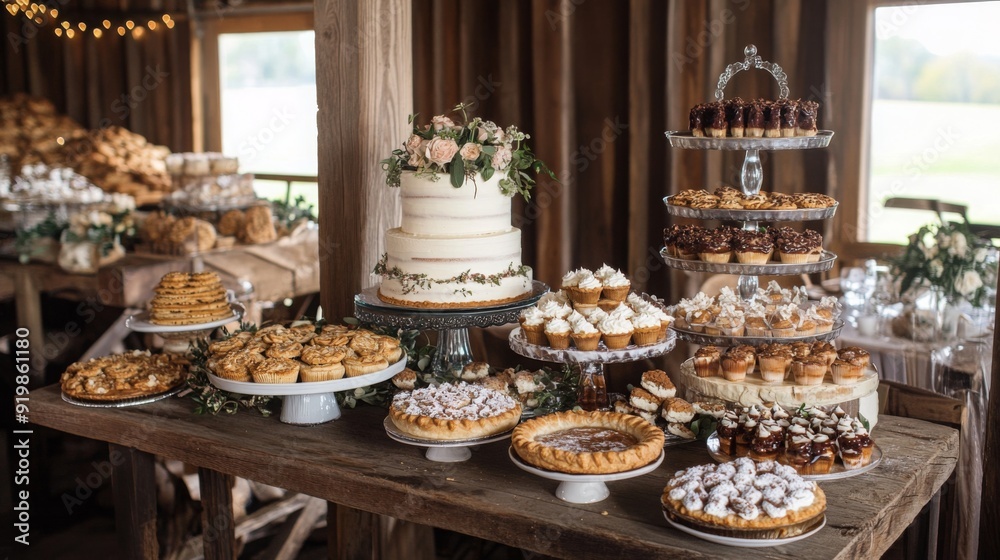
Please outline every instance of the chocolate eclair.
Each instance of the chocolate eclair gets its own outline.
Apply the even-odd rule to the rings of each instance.
[[[704,135],[703,115],[705,108],[705,104],[697,104],[690,110],[689,119],[689,128],[692,136],[699,137],[703,137]]]
[[[728,126],[726,118],[726,111],[725,104],[721,102],[714,102],[706,105],[706,109],[703,114],[703,128],[707,136],[719,138],[724,138],[727,132]]]
[[[776,138],[781,136],[781,106],[776,103],[762,100],[764,104],[764,136],[770,138]]]
[[[780,129],[782,137],[794,137],[796,133],[797,122],[798,118],[798,106],[796,101],[787,99],[782,99],[777,102],[780,108]]]
[[[747,104],[745,120],[745,135],[748,137],[761,137],[764,135],[765,123],[765,103],[761,100],[756,100]]]
[[[815,136],[817,132],[818,113],[819,109],[819,103],[815,101],[800,101],[799,106],[798,118],[796,125],[796,135],[801,136]]]
[[[725,102],[726,112],[726,116],[729,127],[730,136],[735,137],[744,137],[745,125],[744,121],[746,109],[744,99],[737,97]]]

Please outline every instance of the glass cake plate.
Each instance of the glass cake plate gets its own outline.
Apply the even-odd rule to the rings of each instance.
[[[835,459],[834,463],[829,473],[825,474],[799,474],[802,478],[814,481],[826,481],[850,478],[864,474],[876,468],[881,462],[883,458],[883,452],[879,446],[875,444],[869,464],[856,469],[847,469],[839,458]],[[715,462],[722,463],[734,461],[737,457],[732,457],[722,452],[720,448],[720,441],[717,432],[713,432],[706,441],[708,451]]]
[[[720,209],[700,209],[670,204],[671,197],[664,197],[664,202],[670,215],[687,218],[707,220],[756,221],[776,222],[783,221],[793,221],[797,222],[813,220],[822,220],[832,218],[838,209],[839,203],[825,208],[806,208],[782,210]]]
[[[710,335],[672,326],[670,327],[676,334],[678,339],[701,345],[734,346],[743,344],[756,345],[779,342],[787,344],[799,342],[832,341],[839,337],[844,326],[844,321],[837,319],[830,331],[811,335],[788,337],[758,336],[740,336]]]
[[[705,136],[699,137],[694,136],[688,131],[669,131],[665,133],[671,147],[685,149],[742,151],[747,150],[795,150],[821,148],[828,147],[835,132],[827,130],[819,130],[815,136],[804,136],[769,138],[765,137],[726,137],[718,138]]]
[[[818,262],[794,264],[775,262],[759,265],[732,262],[726,263],[715,263],[677,258],[669,255],[665,246],[660,253],[661,257],[668,266],[675,269],[696,272],[705,272],[736,275],[794,275],[824,272],[832,268],[838,256],[832,252],[824,250]]]

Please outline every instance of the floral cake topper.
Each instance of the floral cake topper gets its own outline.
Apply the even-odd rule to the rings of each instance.
[[[439,173],[448,175],[452,186],[459,189],[467,179],[481,175],[484,180],[489,180],[497,173],[501,174],[500,189],[504,195],[521,194],[526,200],[530,200],[530,192],[536,182],[529,171],[536,175],[544,173],[555,180],[554,175],[542,161],[535,158],[526,141],[530,137],[512,125],[504,129],[493,122],[479,118],[468,119],[465,104],[459,104],[452,111],[461,113],[462,122],[458,122],[443,114],[432,118],[430,123],[421,127],[415,124],[416,115],[411,115],[407,122],[413,125],[412,132],[401,148],[393,151],[390,157],[380,162],[386,173],[386,184],[392,187],[399,187],[402,171],[415,171],[416,175],[437,181]]]

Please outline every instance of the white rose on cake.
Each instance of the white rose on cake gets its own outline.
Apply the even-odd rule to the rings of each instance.
[[[964,258],[968,248],[967,238],[960,232],[954,232],[951,236],[951,247],[950,252],[960,258]]]
[[[423,138],[415,134],[411,134],[405,144],[405,148],[408,153],[413,154],[419,152],[423,142]]]
[[[451,162],[455,155],[460,150],[457,144],[453,139],[436,137],[427,142],[425,155],[426,159],[435,164],[442,166]]]

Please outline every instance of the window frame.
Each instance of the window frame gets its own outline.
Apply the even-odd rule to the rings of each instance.
[[[209,12],[196,20],[191,63],[195,78],[192,82],[195,129],[195,151],[222,151],[221,94],[221,81],[219,63],[219,38],[220,34],[295,31],[314,30],[314,16],[312,6],[308,6],[308,10],[276,11],[249,8],[242,11],[233,7],[231,12]]]

